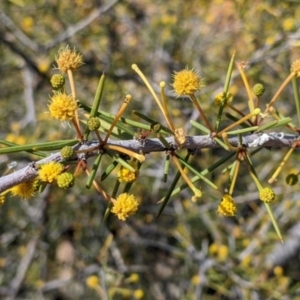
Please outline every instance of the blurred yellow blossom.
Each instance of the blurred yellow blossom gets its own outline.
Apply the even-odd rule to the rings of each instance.
[[[280,266],[275,266],[273,269],[274,275],[278,277],[283,275],[284,272],[282,267]]]
[[[134,291],[133,294],[134,299],[142,299],[144,296],[144,292],[140,289],[138,289]]]
[[[18,145],[25,145],[27,141],[26,137],[22,136],[23,135],[18,135],[11,133],[6,135],[6,141],[17,144]]]
[[[198,275],[194,275],[191,279],[191,283],[194,285],[199,285],[201,281],[201,279],[199,275],[197,274]]]
[[[19,184],[15,186],[11,189],[11,191],[14,196],[18,196],[22,198],[23,199],[27,199],[32,198],[35,194],[36,188],[35,181],[37,180],[33,179]]]
[[[94,275],[89,276],[86,280],[86,282],[87,286],[94,289],[98,287],[99,285],[99,280],[98,276]]]

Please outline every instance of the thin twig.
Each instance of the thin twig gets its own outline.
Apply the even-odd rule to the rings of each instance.
[[[56,37],[50,42],[46,45],[45,46],[45,50],[48,50],[54,47],[58,44],[66,40],[67,40],[73,36],[79,31],[85,28],[86,27],[103,13],[106,12],[118,2],[118,0],[112,0],[114,1],[110,1],[107,3],[94,9],[87,17],[79,21],[77,24],[70,26],[63,32]]]
[[[10,295],[11,299],[14,299],[18,292],[25,277],[27,271],[29,267],[34,256],[37,244],[38,238],[39,237],[33,237],[29,242],[26,247],[27,249],[26,254],[22,259],[20,263],[15,277],[12,279],[10,289]]]

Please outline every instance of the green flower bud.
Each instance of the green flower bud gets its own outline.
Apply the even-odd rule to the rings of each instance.
[[[90,131],[96,130],[100,127],[101,123],[100,124],[100,119],[96,117],[90,117],[87,122],[87,126]]]
[[[59,74],[55,74],[51,77],[50,82],[54,90],[57,90],[63,87],[65,83],[65,79],[63,75]]]
[[[265,88],[263,84],[259,83],[258,83],[254,85],[252,89],[254,94],[257,96],[262,96],[265,91]]]
[[[62,159],[63,157],[66,160],[68,160],[72,158],[74,154],[74,149],[70,146],[66,146],[62,148],[60,152],[61,152]]]
[[[73,187],[75,182],[75,178],[73,174],[68,172],[65,172],[61,174],[57,177],[57,184],[60,188],[67,189]]]

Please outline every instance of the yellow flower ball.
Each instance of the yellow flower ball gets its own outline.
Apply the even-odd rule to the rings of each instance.
[[[60,188],[67,189],[73,187],[75,182],[75,178],[73,174],[68,172],[65,172],[57,176],[57,184]]]
[[[173,75],[173,83],[172,85],[177,96],[190,95],[191,95],[200,90],[203,85],[202,80],[197,72],[193,70],[184,69],[184,70],[177,72]]]
[[[24,182],[15,186],[11,189],[11,191],[14,196],[18,196],[22,198],[23,199],[27,199],[31,198],[35,195],[36,187],[35,189],[35,184],[36,180],[34,179],[26,182]]]
[[[113,213],[121,220],[125,221],[130,215],[135,214],[138,208],[139,204],[135,197],[126,193],[121,193],[118,197],[113,203],[113,207],[111,211]]]
[[[270,203],[274,201],[275,199],[275,194],[273,190],[271,188],[267,187],[262,189],[261,189],[259,193],[259,199],[264,202],[266,203]]]
[[[69,46],[64,47],[66,48],[61,48],[58,53],[58,55],[56,58],[56,62],[58,66],[58,70],[59,68],[63,73],[67,73],[68,69],[69,70],[73,71],[79,68],[83,63],[82,59],[82,55],[78,53],[75,49],[70,49]]]
[[[56,180],[59,175],[63,172],[64,168],[64,167],[61,163],[55,162],[48,162],[50,163],[42,164],[38,172],[40,180],[46,182],[51,183]]]
[[[139,174],[138,170],[137,170],[134,172],[131,171],[123,167],[118,171],[118,174],[117,174],[119,182],[125,182],[127,183],[136,181]]]
[[[233,200],[232,196],[228,194],[224,194],[218,208],[218,213],[224,216],[229,217],[235,216],[237,209],[235,202]]]
[[[50,114],[52,118],[57,119],[61,121],[71,121],[75,116],[77,109],[78,109],[78,105],[77,101],[73,99],[71,95],[68,95],[64,93],[55,93],[53,97],[51,98],[51,102],[48,107],[49,107]]]

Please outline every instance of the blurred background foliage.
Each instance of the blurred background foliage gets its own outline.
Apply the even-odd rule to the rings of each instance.
[[[210,177],[220,188],[216,192],[200,181],[204,196],[196,203],[190,201],[191,195],[188,189],[173,198],[160,217],[156,219],[159,201],[171,182],[175,169],[166,183],[162,182],[164,154],[147,155],[146,165],[142,167],[140,178],[131,191],[140,198],[142,204],[137,214],[124,223],[111,216],[105,224],[101,221],[107,204],[95,190],[85,190],[85,177],[69,193],[51,186],[33,200],[25,201],[11,197],[0,208],[0,299],[239,299],[300,299],[299,237],[299,188],[285,185],[284,177],[291,172],[299,172],[297,154],[289,161],[274,187],[278,196],[273,208],[286,242],[281,245],[273,229],[264,207],[259,204],[257,190],[244,168],[240,174],[234,197],[238,204],[237,218],[219,218],[216,212],[222,193],[227,186],[228,175],[220,168]],[[289,73],[291,62],[299,58],[300,8],[298,1],[258,0],[198,0],[182,1],[134,0],[112,1],[5,0],[0,2],[0,73],[1,138],[20,144],[74,138],[74,130],[48,118],[47,107],[51,90],[49,78],[58,71],[53,68],[58,49],[68,44],[83,54],[85,65],[75,73],[77,95],[86,105],[91,105],[100,75],[104,72],[107,77],[101,109],[115,114],[126,93],[131,93],[134,99],[124,116],[135,119],[130,110],[137,110],[159,121],[161,117],[152,97],[131,68],[132,63],[138,64],[158,92],[160,80],[166,81],[172,117],[177,127],[184,126],[189,135],[201,134],[190,126],[189,120],[199,118],[188,99],[174,97],[170,83],[172,73],[187,66],[198,70],[206,83],[199,96],[210,119],[215,120],[217,109],[213,104],[214,96],[222,90],[230,58],[235,50],[237,60],[248,61],[247,75],[251,84],[262,82],[267,87],[262,102],[262,109]],[[285,150],[261,151],[254,159],[260,179],[266,182],[283,157]],[[247,108],[246,92],[238,73],[234,70],[231,91],[234,95],[234,105],[242,110]],[[204,169],[225,153],[219,150],[209,151],[204,150],[194,156],[193,161],[198,170]],[[37,157],[22,153],[0,157],[2,174],[6,173],[8,164],[16,160],[18,169]],[[295,117],[292,89],[290,85],[282,94],[277,108],[287,116]],[[112,190],[111,181],[102,183],[108,192]]]

